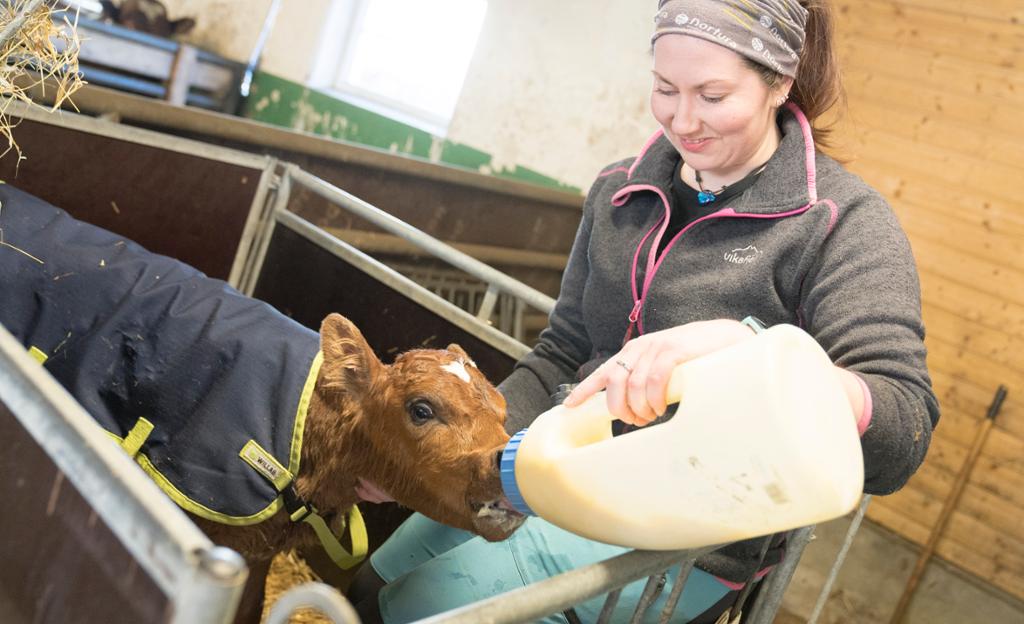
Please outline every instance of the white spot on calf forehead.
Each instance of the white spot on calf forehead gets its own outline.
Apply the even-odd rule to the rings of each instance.
[[[442,369],[458,377],[469,384],[471,379],[463,361],[461,360],[456,360],[442,366]]]

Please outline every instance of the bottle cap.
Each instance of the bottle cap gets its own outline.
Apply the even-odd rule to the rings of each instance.
[[[536,515],[523,498],[517,483],[515,473],[515,461],[521,441],[528,429],[523,429],[512,436],[502,453],[500,464],[500,477],[505,495],[514,508],[521,513],[532,516]]]

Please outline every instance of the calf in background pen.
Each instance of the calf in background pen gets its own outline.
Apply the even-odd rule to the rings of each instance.
[[[504,430],[505,401],[461,348],[410,351],[383,365],[353,323],[334,313],[323,321],[319,335],[277,312],[180,262],[150,252],[114,234],[76,220],[40,200],[3,183],[0,187],[0,293],[0,323],[44,362],[44,366],[173,499],[218,543],[240,551],[253,569],[239,621],[258,618],[263,577],[274,553],[319,541],[316,532],[301,521],[320,518],[335,527],[360,499],[359,492],[384,489],[401,503],[439,521],[497,541],[510,535],[524,520],[504,500],[497,459],[508,438]]]
[[[187,17],[174,20],[169,20],[166,6],[157,0],[123,0],[117,5],[111,0],[100,0],[102,11],[101,18],[116,24],[134,30],[166,38],[188,34],[196,25],[195,19]]]

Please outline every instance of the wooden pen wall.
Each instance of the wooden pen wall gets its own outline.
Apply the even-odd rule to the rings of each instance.
[[[943,412],[923,469],[894,496],[874,498],[868,517],[919,544],[925,544],[999,383],[1009,387],[1008,397],[936,551],[939,556],[1011,594],[1024,598],[1024,185],[1024,1],[1018,0],[836,0],[838,48],[848,90],[849,112],[839,131],[841,154],[852,158],[849,167],[890,199],[912,243],[921,278],[929,365]]]

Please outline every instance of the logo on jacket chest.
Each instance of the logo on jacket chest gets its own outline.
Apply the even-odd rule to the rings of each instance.
[[[724,254],[724,260],[731,263],[739,265],[749,264],[754,262],[764,253],[752,244],[744,248],[734,249]]]

